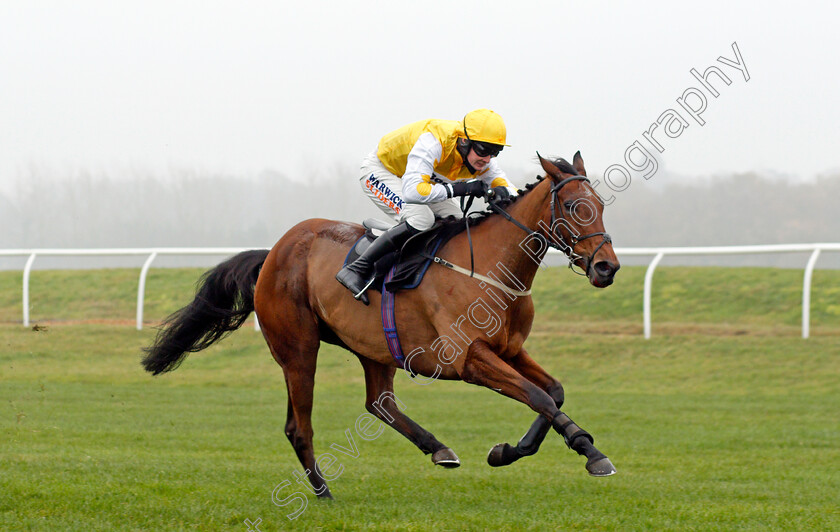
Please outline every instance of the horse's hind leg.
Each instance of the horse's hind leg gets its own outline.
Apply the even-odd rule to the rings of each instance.
[[[302,327],[293,332],[291,328],[286,328],[282,338],[270,331],[268,324],[263,324],[263,332],[273,356],[283,369],[287,387],[288,399],[287,418],[285,428],[285,433],[291,443],[315,494],[322,498],[332,498],[329,488],[317,470],[313,445],[314,432],[312,427],[311,416],[313,401],[314,379],[319,342],[316,330],[312,335],[306,334],[308,328]]]
[[[392,427],[412,442],[425,454],[432,454],[432,463],[451,468],[460,466],[460,461],[454,452],[435,438],[431,433],[421,427],[402,412],[397,405],[402,402],[393,394],[393,380],[396,369],[360,356],[359,358],[365,371],[366,389],[366,409],[371,413]]]

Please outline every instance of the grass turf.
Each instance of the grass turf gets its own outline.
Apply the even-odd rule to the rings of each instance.
[[[757,291],[710,290],[719,281],[798,285],[795,274],[765,281],[757,270],[689,268],[662,271],[662,294],[654,293],[654,339],[640,338],[640,287],[625,283],[600,292],[562,271],[541,272],[534,290],[539,316],[527,345],[533,357],[566,385],[567,413],[595,436],[597,446],[613,459],[619,474],[601,480],[586,476],[583,459],[568,450],[552,432],[537,455],[496,470],[486,465],[485,454],[494,443],[519,439],[535,417],[526,407],[487,390],[460,383],[438,382],[421,387],[399,373],[396,390],[409,415],[458,452],[463,465],[454,471],[437,468],[410,443],[388,427],[371,442],[359,437],[354,421],[365,412],[362,370],[349,353],[326,345],[320,352],[314,412],[316,454],[335,454],[343,470],[330,484],[336,501],[317,501],[294,477],[301,468],[282,430],[287,406],[281,371],[271,359],[260,335],[247,327],[205,352],[190,356],[177,372],[152,379],[139,366],[140,348],[150,342],[154,331],[113,324],[52,324],[38,332],[9,323],[0,327],[0,530],[248,530],[244,521],[261,519],[260,530],[469,530],[620,529],[695,530],[840,528],[835,494],[840,492],[840,422],[836,412],[840,396],[838,332],[825,293],[831,294],[831,271],[815,276],[814,318],[820,334],[806,341],[796,337],[796,294],[769,296]],[[57,319],[74,320],[89,317],[94,306],[109,315],[86,289],[121,271],[78,273],[42,272],[45,288],[55,278],[79,308],[61,310]],[[172,270],[154,281],[168,293],[156,301],[150,277],[148,317],[162,316],[186,302],[196,272]],[[286,518],[298,505],[277,506],[271,496],[277,486],[276,502],[302,492],[308,506],[295,520]],[[754,311],[764,305],[769,309],[730,321],[730,305]],[[668,290],[668,276],[689,291]],[[698,309],[694,301],[718,300],[718,304]],[[131,321],[133,293],[123,302]],[[126,273],[119,282],[129,286],[135,277]],[[354,457],[335,449],[355,447]],[[644,275],[630,268],[627,279]]]

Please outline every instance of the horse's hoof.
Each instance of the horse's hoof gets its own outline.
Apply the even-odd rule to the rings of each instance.
[[[616,469],[607,457],[603,457],[587,463],[586,468],[591,476],[600,477],[610,476],[616,473]]]
[[[456,454],[450,448],[446,448],[437,451],[432,456],[432,461],[435,465],[439,465],[448,468],[455,468],[460,466],[460,461]]]
[[[499,443],[494,446],[489,452],[487,456],[487,461],[490,466],[495,467],[499,467],[503,466],[508,465],[504,459],[504,451],[505,447],[510,445],[506,443]]]

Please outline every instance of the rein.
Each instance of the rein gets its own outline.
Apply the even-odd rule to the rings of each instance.
[[[465,223],[466,231],[470,253],[470,264],[469,277],[475,277],[474,259],[474,254],[470,231],[469,219],[468,212],[474,200],[474,197],[470,196],[468,200],[466,197],[461,197],[460,205]]]
[[[533,236],[550,247],[565,253],[569,259],[569,268],[578,275],[588,276],[595,256],[605,244],[612,242],[609,234],[605,232],[598,232],[580,236],[570,232],[571,236],[569,242],[560,234],[554,234],[559,240],[559,245],[552,237],[547,237],[537,230],[533,230],[511,216],[506,210],[490,200],[489,205],[492,210],[501,215],[508,221],[526,232],[529,236]],[[475,273],[474,264],[474,255],[467,213],[474,198],[461,198],[461,207],[466,226],[466,230],[470,253],[470,269],[463,268],[437,256],[431,257],[435,263],[443,266],[496,287],[514,296],[530,296],[531,290],[520,291],[509,287],[491,278]],[[587,177],[579,175],[574,175],[552,185],[550,190],[551,226],[552,232],[558,220],[566,221],[561,209],[558,214],[557,197],[561,189],[567,184],[573,181],[589,181]],[[579,242],[595,236],[602,236],[602,241],[588,258],[576,253],[574,249]],[[573,268],[575,260],[586,259],[586,269],[584,273],[580,273]]]
[[[475,198],[471,197],[467,199],[462,196],[460,205],[463,215],[465,221],[468,244],[470,251],[470,268],[469,270],[448,261],[437,256],[427,256],[435,263],[472,278],[482,281],[481,287],[486,283],[499,289],[513,296],[518,297],[528,296],[532,293],[530,289],[522,291],[511,288],[496,280],[480,274],[475,273],[474,262],[474,254],[470,231],[468,212]],[[509,217],[506,212],[502,211],[512,222],[518,225],[527,231],[531,231],[528,228]]]
[[[511,216],[506,210],[491,201],[490,208],[524,231],[530,236],[534,236],[549,246],[566,254],[569,259],[569,267],[573,272],[584,276],[588,276],[596,254],[604,245],[611,242],[611,236],[605,232],[592,233],[582,236],[576,235],[570,231],[571,237],[568,244],[561,234],[553,235],[560,239],[558,245],[553,238],[544,236],[541,232],[529,228]],[[559,216],[556,201],[557,196],[562,188],[567,184],[573,181],[584,181],[589,183],[588,177],[577,175],[567,178],[551,186],[551,198],[550,202],[551,214],[551,227],[552,233],[558,220],[566,221],[561,209]],[[601,236],[603,240],[596,248],[588,258],[576,253],[574,249],[579,242],[595,236]],[[579,273],[573,268],[575,261],[581,259],[586,259],[586,269],[584,273]]]

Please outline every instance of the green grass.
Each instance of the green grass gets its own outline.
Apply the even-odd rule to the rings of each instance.
[[[682,267],[661,267],[655,273],[652,296],[653,333],[686,332],[686,328],[730,334],[798,335],[801,329],[802,270],[766,268]],[[593,289],[582,279],[563,268],[550,268],[538,273],[534,289],[537,314],[557,332],[622,332],[640,334],[642,330],[642,293],[645,267],[625,267],[618,273],[614,285],[604,290]],[[93,271],[33,271],[30,283],[30,314],[32,323],[92,320],[129,324],[134,323],[139,269],[112,269]],[[204,269],[159,269],[150,270],[146,287],[144,317],[147,323],[152,324],[184,305],[192,296],[194,284]],[[811,330],[812,335],[840,334],[840,270],[816,270],[812,279]],[[20,323],[22,314],[21,272],[0,272],[0,323]],[[609,321],[610,331],[602,328]]]
[[[259,530],[763,530],[840,529],[836,497],[840,490],[840,350],[837,321],[830,310],[838,275],[820,270],[815,277],[813,319],[820,334],[805,341],[797,337],[801,272],[754,269],[674,268],[657,272],[653,340],[641,339],[641,269],[628,268],[613,287],[599,292],[563,270],[541,272],[534,290],[539,314],[527,346],[532,356],[565,384],[568,414],[596,437],[596,444],[613,459],[619,474],[602,480],[586,476],[583,459],[567,449],[552,432],[537,455],[497,470],[485,465],[486,452],[497,442],[518,440],[535,417],[526,407],[487,390],[461,383],[438,382],[420,387],[398,373],[396,391],[410,416],[459,453],[463,466],[452,471],[434,467],[413,445],[389,428],[371,442],[356,436],[354,422],[364,411],[364,385],[360,366],[347,352],[325,345],[320,352],[314,411],[316,453],[336,454],[345,470],[330,484],[336,501],[317,501],[310,494],[306,510],[293,522],[285,517],[295,507],[272,504],[271,491],[286,480],[293,484],[279,492],[280,499],[304,489],[292,475],[301,468],[283,432],[287,401],[282,373],[269,355],[260,334],[247,327],[207,351],[190,356],[177,372],[152,379],[139,366],[140,348],[149,343],[155,331],[110,323],[62,324],[59,320],[132,320],[136,271],[34,272],[42,317],[58,320],[39,332],[11,323],[0,325],[0,530],[247,530],[243,520],[263,519]],[[147,317],[155,320],[187,302],[197,270],[161,270],[149,279]],[[13,322],[20,317],[6,305],[19,304],[19,275],[0,274],[0,321]],[[346,429],[350,429],[359,454],[355,459],[330,449],[332,443],[347,446]],[[63,287],[62,300],[48,294]]]
[[[671,331],[685,332],[699,328],[712,330],[719,333],[748,334],[796,335],[801,333],[803,271],[799,270],[766,268],[680,267],[665,267],[656,269],[652,292],[652,324],[653,334]],[[538,273],[533,294],[538,317],[552,323],[553,330],[642,333],[642,319],[644,267],[629,267],[619,270],[614,285],[602,290],[587,288],[586,282],[562,268],[549,269]],[[840,270],[817,270],[814,274],[811,293],[811,335],[840,334]],[[604,328],[604,321],[612,328]]]

